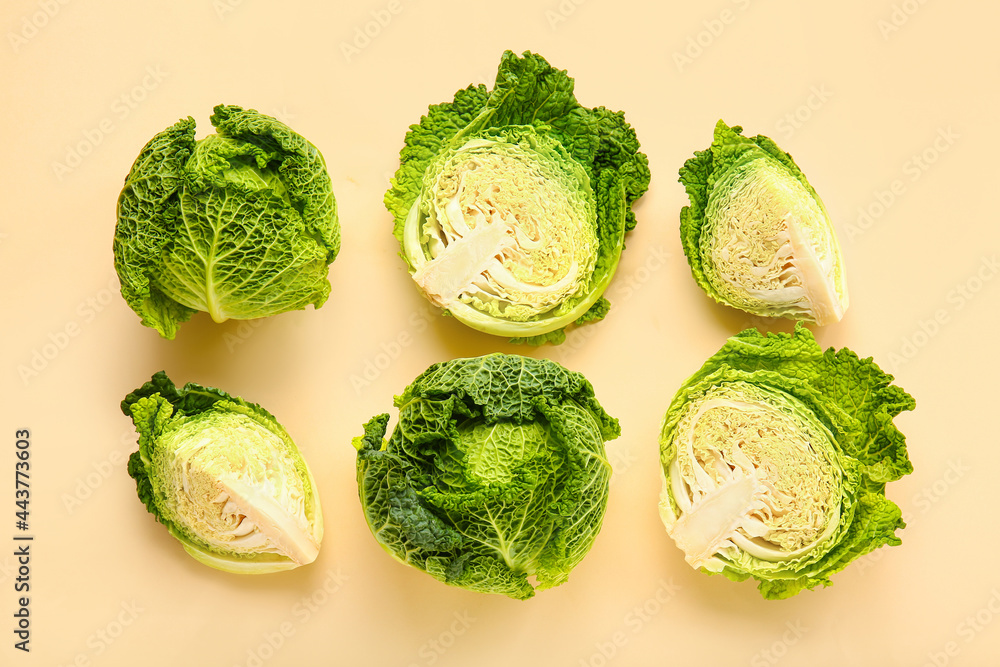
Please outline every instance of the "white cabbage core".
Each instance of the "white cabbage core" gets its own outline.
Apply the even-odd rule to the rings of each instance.
[[[798,557],[828,537],[839,524],[841,474],[826,455],[831,437],[819,423],[802,417],[796,398],[743,383],[730,383],[714,388],[690,404],[674,431],[675,456],[668,469],[669,486],[661,503],[661,514],[668,531],[692,566],[718,572],[726,565],[718,556],[733,560],[739,550],[762,560],[781,561]]]
[[[702,236],[702,254],[705,261],[707,279],[725,300],[742,309],[764,316],[789,316],[814,321],[821,325],[839,321],[849,304],[839,244],[825,211],[810,192],[777,161],[762,157],[732,167],[712,188],[706,209],[706,228]]]
[[[157,450],[164,453],[153,464],[160,470],[158,477],[174,487],[164,490],[172,520],[214,551],[247,555],[268,553],[286,557],[300,565],[312,562],[318,554],[319,542],[306,514],[306,483],[287,453],[286,445],[280,437],[249,417],[241,414],[210,414],[183,423],[169,435],[171,446]]]
[[[418,228],[424,252],[407,252],[416,268],[414,279],[433,303],[451,311],[464,304],[495,317],[521,322],[558,308],[564,301],[584,292],[596,263],[597,247],[593,197],[586,174],[579,168],[568,172],[560,162],[528,145],[475,138],[453,153],[432,175],[432,182],[425,184],[425,195],[416,203],[410,216],[423,216],[422,224],[408,224],[411,248]]]

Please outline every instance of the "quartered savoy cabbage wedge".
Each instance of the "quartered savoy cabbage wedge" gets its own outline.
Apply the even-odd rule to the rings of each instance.
[[[822,201],[790,155],[765,136],[744,137],[740,126],[730,127],[720,120],[715,129],[713,142],[707,150],[699,151],[680,168],[680,179],[691,201],[680,213],[680,236],[694,279],[705,292],[719,302],[758,316],[788,318],[825,325],[840,321],[849,305],[844,263],[836,233]]]
[[[636,134],[619,112],[580,106],[574,95],[574,82],[565,71],[553,68],[539,55],[526,52],[521,56],[504,52],[492,91],[482,84],[457,91],[453,101],[431,106],[418,125],[411,126],[400,155],[400,166],[384,199],[395,220],[394,232],[411,275],[422,293],[434,304],[473,329],[534,344],[562,342],[568,325],[604,318],[609,306],[603,295],[617,268],[626,233],[637,224],[631,206],[647,189],[650,177],[646,156],[640,152]]]
[[[122,400],[122,412],[131,417],[139,436],[139,449],[130,456],[127,472],[135,479],[138,496],[149,512],[174,536],[195,560],[217,569],[238,574],[260,574],[292,569],[313,562],[318,556],[323,534],[322,512],[316,485],[304,458],[283,427],[265,409],[216,389],[189,383],[179,388],[161,371],[146,383]]]
[[[831,582],[829,577],[859,557],[882,546],[901,544],[895,532],[905,526],[899,507],[885,496],[885,485],[913,471],[902,433],[893,425],[893,417],[916,406],[914,400],[870,359],[861,359],[848,349],[822,351],[809,331],[797,323],[794,334],[761,334],[751,328],[733,337],[678,390],[664,418],[660,438],[661,467],[664,483],[659,510],[667,531],[692,567],[737,581],[754,577],[764,598],[781,599]]]

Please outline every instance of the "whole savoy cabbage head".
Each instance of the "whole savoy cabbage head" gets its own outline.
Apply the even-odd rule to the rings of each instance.
[[[612,471],[603,444],[620,435],[619,423],[602,409],[587,379],[551,361],[499,354],[434,363],[393,401],[399,412],[398,421],[388,440],[384,440],[389,414],[378,415],[366,424],[364,436],[356,438],[358,495],[372,533],[389,555],[447,584],[471,590],[525,599],[540,590],[562,584],[590,549],[603,523]]]
[[[174,338],[179,325],[198,311],[207,311],[214,321],[260,318],[312,305],[320,308],[329,296],[328,267],[338,254],[341,240],[335,200],[323,156],[316,147],[278,120],[252,110],[219,105],[210,119],[217,133],[196,141],[194,118],[187,117],[153,137],[136,158],[119,197],[113,251],[123,297],[144,323],[167,338]]]

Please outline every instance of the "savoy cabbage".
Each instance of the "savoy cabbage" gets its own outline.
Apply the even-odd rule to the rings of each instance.
[[[359,493],[364,514],[375,538],[390,555],[450,585],[524,600],[536,590],[560,585],[589,551],[601,527],[607,503],[611,470],[603,444],[621,434],[619,424],[598,404],[592,385],[581,375],[548,360],[496,353],[482,357],[457,359],[432,365],[395,399],[399,421],[388,440],[383,440],[390,415],[378,415],[366,424],[364,435],[355,439]]]
[[[663,420],[660,442],[664,486],[659,509],[668,532],[693,567],[738,581],[754,577],[764,598],[781,599],[831,582],[829,577],[859,557],[882,546],[901,544],[896,532],[905,526],[900,508],[885,496],[885,485],[913,471],[902,433],[893,425],[893,417],[915,407],[915,401],[870,359],[862,359],[848,349],[822,351],[809,330],[798,324],[793,334],[762,334],[751,328],[733,337],[679,388]]]
[[[527,52],[520,57],[509,51],[503,54],[492,91],[479,84],[458,91],[451,102],[434,105],[406,135],[399,168],[383,201],[395,219],[394,233],[414,281],[429,300],[473,329],[534,344],[562,342],[567,325],[600,319],[609,311],[603,295],[617,268],[627,232],[637,224],[631,206],[648,188],[650,177],[647,159],[622,112],[581,106],[574,94],[574,80],[538,55]]]
[[[194,118],[187,117],[152,138],[136,158],[119,197],[113,251],[123,297],[144,323],[167,338],[174,338],[179,325],[198,311],[206,311],[216,323],[231,319],[254,319],[309,306],[321,307],[329,295],[328,268],[339,252],[340,233],[335,200],[323,156],[316,147],[278,120],[252,110],[219,105],[210,119],[217,133],[196,141]]]
[[[678,173],[691,202],[680,213],[680,236],[694,279],[705,292],[720,303],[763,317],[783,317],[825,325],[841,320],[849,304],[845,268],[837,236],[823,202],[790,155],[765,136],[745,137],[740,126],[727,126],[721,119],[716,125],[712,145],[686,161]]]
[[[162,371],[124,398],[120,409],[131,418],[139,435],[138,448],[128,460],[128,474],[135,480],[138,497],[150,512],[195,560],[217,569],[238,574],[259,574],[286,570],[312,563],[318,556],[323,534],[322,512],[315,481],[297,446],[276,419],[263,408],[217,389],[190,383],[178,388]]]

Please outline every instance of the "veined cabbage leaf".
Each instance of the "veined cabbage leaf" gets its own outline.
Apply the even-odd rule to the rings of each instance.
[[[790,155],[765,136],[743,137],[741,126],[728,127],[721,119],[716,126],[712,145],[706,151],[696,151],[680,170],[680,180],[689,195],[690,205],[683,207],[679,218],[682,244],[696,282],[717,301],[759,316],[792,318],[824,325],[840,321],[849,303],[844,264],[838,240],[824,204]]]
[[[335,200],[325,162],[318,149],[280,121],[253,110],[218,105],[210,119],[217,133],[196,141],[194,118],[188,117],[153,137],[136,158],[119,197],[113,251],[123,297],[143,322],[167,338],[174,338],[179,325],[198,311],[208,312],[214,321],[260,318],[312,305],[320,308],[329,296],[328,267],[339,253],[340,233]]]
[[[901,411],[914,409],[916,402],[870,359],[863,360],[848,349],[822,351],[810,332],[798,323],[794,333],[763,335],[751,328],[735,336],[678,390],[664,418],[659,441],[664,485],[659,510],[667,531],[693,567],[738,581],[754,576],[765,599],[787,598],[803,590],[830,584],[829,577],[857,558],[881,546],[901,544],[895,532],[905,526],[899,507],[885,496],[885,485],[912,471],[903,436],[891,422]]]
[[[548,360],[501,354],[436,363],[414,380],[394,402],[399,411],[398,422],[388,440],[384,440],[389,414],[376,416],[365,425],[365,434],[353,440],[357,451],[357,477],[362,508],[374,537],[389,554],[449,585],[521,599],[531,598],[535,591],[564,583],[571,571],[589,551],[601,527],[607,503],[611,470],[603,444],[621,434],[619,424],[598,404],[592,385],[581,375]]]
[[[139,499],[196,560],[217,569],[240,574],[258,574],[287,570],[313,562],[318,555],[323,533],[322,511],[315,483],[303,456],[282,426],[265,409],[216,389],[189,383],[179,389],[162,371],[122,401],[121,410],[132,419],[139,435],[139,449],[129,457],[128,472],[135,480]]]
[[[430,301],[474,329],[534,344],[562,342],[567,325],[604,318],[609,305],[602,295],[616,272],[626,233],[637,224],[631,205],[649,188],[648,162],[623,114],[603,108],[584,108],[574,98],[574,80],[538,55],[527,52],[520,57],[507,50],[502,57],[493,90],[479,84],[457,92],[453,102],[435,105],[407,133],[399,167],[384,200],[395,219],[394,232],[415,282]]]

